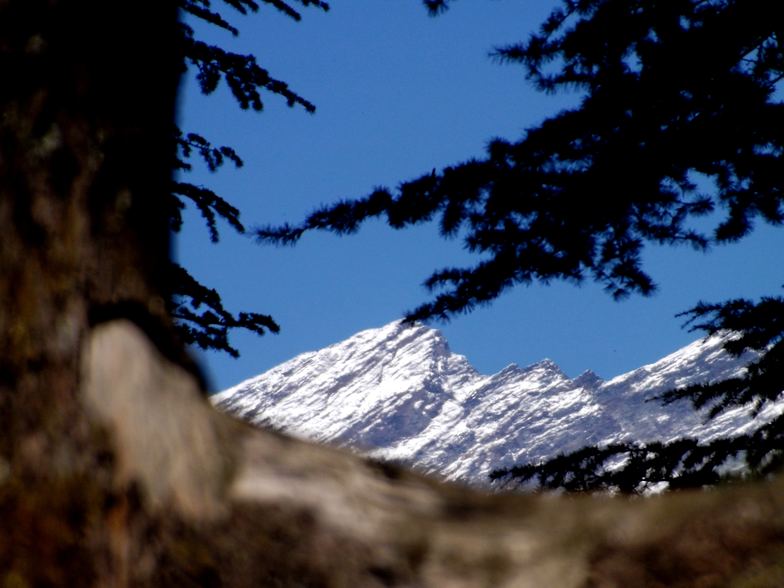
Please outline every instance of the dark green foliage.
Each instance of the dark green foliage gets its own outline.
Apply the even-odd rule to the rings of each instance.
[[[491,480],[522,486],[531,483],[543,489],[563,489],[574,492],[613,491],[631,494],[644,493],[664,483],[671,489],[698,488],[738,476],[738,466],[743,465],[743,477],[764,476],[781,469],[784,464],[784,417],[779,417],[751,433],[727,439],[718,439],[706,444],[700,444],[697,440],[688,438],[665,443],[655,442],[644,444],[613,444],[602,447],[588,447],[566,454],[562,454],[541,463],[520,465],[496,470],[490,474]]]
[[[435,271],[426,284],[439,294],[409,314],[411,319],[447,318],[493,299],[510,286],[538,281],[595,279],[617,298],[635,292],[650,294],[656,286],[640,265],[645,243],[687,244],[703,250],[712,242],[733,241],[748,233],[756,216],[779,225],[782,221],[781,195],[784,179],[779,160],[784,147],[784,107],[773,95],[784,69],[784,62],[773,4],[765,2],[720,2],[684,0],[664,4],[650,1],[597,0],[565,2],[527,43],[496,49],[499,60],[523,64],[531,81],[545,91],[575,90],[584,93],[580,106],[547,119],[517,142],[491,141],[485,159],[466,162],[402,184],[397,191],[379,189],[366,198],[342,202],[315,212],[300,226],[267,227],[257,231],[260,240],[291,244],[306,230],[321,229],[342,233],[355,231],[364,220],[384,215],[391,226],[399,228],[439,218],[444,236],[461,236],[468,250],[485,255],[476,266]],[[693,229],[692,220],[720,208],[724,217],[712,236]]]
[[[260,334],[279,331],[279,327],[270,316],[248,312],[231,313],[225,308],[217,291],[200,283],[183,268],[172,264],[170,310],[183,341],[205,349],[220,350],[237,357],[238,351],[229,343],[228,336],[231,330],[241,328]],[[181,21],[183,65],[197,68],[197,79],[204,94],[211,94],[224,80],[241,109],[263,110],[262,91],[282,97],[289,106],[302,106],[309,112],[315,112],[315,106],[257,64],[255,56],[237,54],[199,40],[190,26]],[[218,219],[223,220],[240,235],[246,232],[240,218],[240,211],[212,189],[180,180],[171,183],[170,227],[176,232],[182,228],[182,212],[188,202],[196,206],[206,223],[212,242],[219,241]],[[211,172],[215,172],[228,161],[241,168],[244,162],[230,146],[216,147],[198,133],[175,130],[178,153],[176,167],[181,173],[192,170],[191,157],[199,157]],[[180,0],[181,11],[208,24],[226,30],[235,36],[240,33],[209,0]],[[244,15],[258,10],[261,5],[253,0],[222,0],[224,4]],[[297,21],[302,15],[289,3],[277,0],[262,1]],[[297,0],[297,4],[328,10],[328,4],[319,0]]]
[[[240,211],[211,190],[185,182],[173,182],[172,189],[174,204],[170,219],[171,226],[174,231],[179,231],[182,225],[181,213],[185,206],[184,198],[190,200],[199,210],[207,224],[212,242],[217,242],[219,238],[216,220],[216,216],[220,217],[241,235],[246,230],[239,219]],[[242,167],[243,162],[232,148],[225,146],[215,147],[203,137],[195,133],[183,134],[177,129],[176,138],[180,156],[177,161],[177,168],[182,171],[190,171],[192,166],[187,160],[196,152],[213,173],[223,165],[227,158],[237,167]]]
[[[261,90],[283,97],[290,106],[300,105],[310,112],[316,111],[314,105],[290,89],[286,83],[271,77],[268,71],[258,65],[254,55],[242,55],[226,51],[220,47],[208,44],[195,37],[193,28],[181,21],[185,63],[196,67],[198,71],[197,78],[203,93],[210,94],[217,88],[221,80],[225,81],[241,108],[246,109],[251,107],[255,110],[262,110],[263,105]],[[210,0],[181,0],[182,10],[207,23],[228,31],[235,36],[239,34],[238,29],[231,25],[219,12],[212,9]],[[252,0],[223,0],[223,3],[246,15],[249,11],[256,12],[259,8],[259,4]],[[301,20],[301,15],[289,3],[278,0],[262,0],[295,20]],[[314,6],[323,10],[328,10],[328,4],[319,0],[296,0],[303,6]]]
[[[258,65],[253,55],[242,55],[228,52],[219,47],[210,45],[194,38],[192,29],[183,25],[186,42],[186,57],[199,71],[197,79],[204,94],[210,94],[216,90],[220,81],[224,79],[241,108],[259,111],[264,108],[260,90],[265,90],[284,97],[290,106],[301,105],[311,112],[315,111],[314,105],[289,89],[286,83],[271,77],[269,73]]]
[[[228,336],[231,329],[242,328],[262,335],[269,331],[275,333],[279,332],[279,326],[270,316],[257,313],[247,312],[231,313],[224,308],[221,298],[217,291],[203,285],[195,279],[182,267],[175,263],[171,263],[172,279],[176,285],[176,294],[170,301],[169,313],[176,322],[179,334],[184,343],[206,349],[224,351],[235,357],[240,354],[229,342]]]
[[[539,487],[551,489],[560,488],[575,492],[593,491],[600,488],[627,493],[643,492],[662,482],[670,482],[671,486],[679,485],[683,487],[715,483],[719,479],[713,467],[702,467],[712,465],[718,454],[723,457],[731,447],[726,442],[718,443],[719,447],[709,449],[701,447],[691,438],[668,443],[652,443],[645,445],[612,444],[604,447],[587,447],[571,453],[559,455],[541,464],[528,464],[492,472],[490,477],[494,480],[512,477],[518,484],[534,480]]]
[[[211,143],[203,137],[195,133],[189,133],[185,136],[177,129],[176,136],[177,144],[183,158],[178,161],[178,168],[184,170],[190,171],[193,167],[183,159],[189,159],[194,151],[203,159],[209,170],[213,172],[223,165],[226,158],[232,161],[238,168],[244,166],[243,162],[232,148],[225,146],[217,147],[213,147]]]
[[[431,16],[437,15],[447,10],[452,0],[423,0],[423,3]]]
[[[220,216],[226,221],[239,233],[244,233],[244,228],[239,219],[239,210],[234,207],[211,190],[188,183],[178,182],[172,182],[172,194],[176,196],[190,199],[199,209],[207,224],[212,242],[217,242],[219,238],[216,221],[216,214]],[[185,205],[180,198],[177,202],[178,209],[171,218],[172,228],[178,231],[182,223],[180,212]]]
[[[629,493],[643,492],[664,481],[673,489],[706,486],[737,474],[738,466],[743,464],[743,476],[763,476],[784,467],[784,414],[755,430],[743,435],[702,444],[693,439],[683,439],[668,443],[614,444],[601,448],[589,447],[536,464],[529,464],[493,471],[490,479],[518,484],[535,483],[543,488],[563,488],[573,491],[611,490]],[[784,388],[784,298],[764,298],[756,303],[746,300],[731,300],[721,304],[699,304],[685,313],[693,327],[711,334],[731,330],[739,335],[725,344],[725,349],[736,357],[750,351],[760,352],[760,358],[749,364],[744,375],[713,383],[704,383],[676,389],[651,399],[668,403],[688,399],[696,409],[706,409],[710,419],[728,409],[750,405],[756,413],[768,402],[778,399]]]
[[[700,304],[683,314],[690,317],[689,323],[703,319],[693,327],[712,334],[722,331],[733,331],[740,335],[726,344],[724,349],[738,357],[748,350],[764,352],[761,358],[748,366],[746,373],[742,376],[711,385],[695,385],[671,391],[657,398],[667,403],[686,398],[691,400],[696,408],[710,407],[710,417],[716,416],[727,408],[754,404],[758,410],[765,401],[773,401],[780,395],[784,386],[782,378],[784,365],[784,299],[780,297],[767,297],[756,303],[743,299],[730,300],[720,304]]]
[[[409,320],[445,319],[490,302],[511,286],[535,282],[595,280],[617,299],[632,293],[651,294],[657,286],[641,265],[646,244],[688,245],[700,250],[737,241],[752,231],[758,219],[778,226],[784,222],[784,82],[784,28],[777,3],[756,0],[563,0],[528,41],[495,49],[494,56],[501,62],[522,65],[529,80],[543,92],[574,91],[582,98],[578,107],[563,111],[528,130],[519,141],[491,140],[485,157],[427,173],[394,189],[378,188],[368,196],[323,207],[296,226],[264,227],[256,231],[260,241],[292,245],[307,231],[317,229],[343,234],[355,232],[368,218],[383,217],[395,229],[438,219],[443,236],[459,239],[482,260],[472,267],[448,268],[433,273],[425,283],[435,298],[408,313]],[[782,462],[784,419],[779,419],[746,436],[702,446],[691,439],[664,444],[588,448],[547,462],[496,472],[494,476],[537,481],[541,486],[577,489],[613,488],[628,492],[643,490],[653,483],[668,481],[672,487],[697,486],[719,480],[718,468],[733,459],[744,460],[753,472],[765,473]],[[698,305],[687,313],[696,328],[710,333],[730,329],[740,335],[726,347],[735,354],[751,349],[762,354],[743,377],[671,391],[658,400],[690,399],[697,408],[708,407],[710,417],[733,406],[750,405],[758,409],[784,390],[784,301],[769,297],[757,303],[743,300]],[[423,0],[432,15],[447,9],[450,0]],[[700,230],[694,221],[713,212],[714,229]]]

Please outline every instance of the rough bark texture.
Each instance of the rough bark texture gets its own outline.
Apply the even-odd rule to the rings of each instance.
[[[192,371],[171,341],[162,301],[167,292],[164,264],[168,256],[166,190],[172,152],[169,137],[178,69],[174,9],[170,2],[111,3],[98,1],[0,0],[0,245],[0,586],[425,586],[440,587],[784,586],[784,484],[782,480],[644,500],[481,495],[333,450],[246,427],[211,410]]]
[[[91,320],[121,308],[137,308],[152,321],[167,325],[162,309],[166,288],[164,269],[169,250],[166,202],[173,153],[170,132],[179,69],[174,45],[176,14],[172,3],[146,1],[120,7],[97,1],[68,2],[64,0],[5,0],[0,3],[0,70],[3,74],[0,98],[0,255],[3,279],[0,283],[0,383],[2,390],[4,440],[14,440],[14,447],[3,446],[3,455],[13,463],[35,463],[35,452],[68,451],[60,441],[62,432],[75,426],[68,411],[75,408],[80,346]]]
[[[0,483],[0,585],[75,585],[73,578],[82,577],[86,585],[115,580],[115,530],[127,516],[132,490],[114,484],[111,432],[94,426],[79,399],[81,350],[92,323],[115,314],[134,314],[152,330],[166,331],[163,302],[167,287],[163,271],[169,250],[166,207],[173,152],[171,132],[179,70],[176,42],[176,5],[150,0],[121,4],[96,0],[0,0],[0,257]],[[163,349],[167,338],[156,336]]]

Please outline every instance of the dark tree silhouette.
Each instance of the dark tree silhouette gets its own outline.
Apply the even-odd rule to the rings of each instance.
[[[588,279],[601,283],[612,297],[652,293],[657,286],[642,266],[641,254],[646,244],[687,245],[701,250],[742,239],[760,220],[779,226],[784,220],[784,105],[781,100],[784,57],[782,20],[774,3],[758,0],[564,0],[526,42],[495,49],[494,56],[501,62],[521,65],[532,83],[543,92],[578,91],[582,96],[579,106],[550,117],[514,143],[499,139],[489,142],[486,155],[403,183],[395,190],[379,188],[366,197],[338,202],[314,212],[299,226],[263,227],[256,232],[262,242],[292,244],[306,231],[318,229],[341,234],[353,233],[367,219],[384,216],[391,227],[401,228],[438,219],[443,236],[461,238],[467,249],[483,256],[474,267],[441,269],[424,282],[435,297],[408,314],[409,320],[446,319],[491,301],[511,286],[556,280],[578,283]],[[780,420],[729,445],[716,443],[708,448],[686,443],[646,447],[611,447],[591,454],[587,462],[581,453],[532,468],[506,470],[495,475],[537,476],[543,485],[562,485],[568,472],[582,468],[593,472],[580,487],[618,486],[602,466],[621,451],[632,461],[625,472],[641,481],[651,477],[701,485],[730,455],[744,456],[752,467],[764,472],[780,463],[784,421]],[[724,329],[738,330],[742,337],[727,347],[734,354],[750,348],[765,353],[744,378],[676,391],[663,399],[691,398],[697,407],[710,403],[714,414],[728,407],[772,400],[782,389],[782,297],[758,302],[700,303],[687,313],[696,327],[709,333]],[[695,220],[711,213],[718,219],[712,231],[699,230]],[[425,1],[432,14],[446,10],[449,0]],[[643,467],[650,455],[658,456],[655,464]]]
[[[185,67],[195,68],[197,81],[203,94],[210,95],[224,81],[241,109],[263,111],[265,93],[282,98],[291,107],[298,106],[315,113],[315,106],[257,63],[255,56],[234,53],[200,40],[191,26],[181,20],[179,24]],[[207,349],[223,351],[237,357],[238,351],[228,341],[232,329],[243,328],[262,335],[268,332],[278,333],[279,327],[271,316],[254,312],[231,312],[225,308],[218,291],[202,284],[180,265],[172,262],[172,295],[168,298],[170,314],[181,337],[185,343]],[[219,241],[218,220],[224,221],[236,232],[243,234],[247,231],[240,219],[240,211],[222,196],[208,188],[180,180],[172,182],[171,228],[178,232],[182,225],[182,211],[187,203],[194,205],[205,219],[213,243]],[[232,147],[214,145],[199,133],[176,130],[175,137],[178,149],[177,169],[184,174],[191,170],[193,158],[199,159],[214,173],[228,161],[238,168],[244,163]],[[179,0],[180,8],[186,15],[237,36],[239,31],[220,10],[212,7],[210,0]],[[301,20],[301,14],[295,8],[295,4],[329,10],[328,3],[318,0],[298,0],[291,2],[276,0],[261,1],[295,20]],[[243,15],[260,10],[260,4],[253,0],[221,0],[221,4]]]

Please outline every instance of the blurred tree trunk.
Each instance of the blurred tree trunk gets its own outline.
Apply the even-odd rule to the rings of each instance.
[[[60,583],[64,569],[86,569],[99,579],[104,556],[102,519],[112,508],[91,503],[89,493],[106,491],[112,454],[102,439],[103,432],[91,424],[79,399],[81,350],[91,323],[117,313],[137,313],[166,330],[163,302],[166,291],[164,268],[169,252],[169,233],[165,211],[174,154],[171,133],[180,68],[177,51],[176,5],[173,1],[107,2],[99,0],[0,0],[0,324],[0,481],[7,482],[0,493],[0,583],[4,587],[3,571],[11,578],[33,576],[32,584]],[[43,553],[51,555],[52,567],[43,566]],[[81,537],[82,525],[97,536]],[[24,502],[13,492],[25,488]]]
[[[74,395],[77,388],[80,344],[92,319],[122,306],[139,307],[166,326],[162,299],[166,295],[163,269],[169,254],[167,216],[163,213],[169,198],[167,187],[174,154],[170,134],[179,69],[176,50],[176,12],[172,2],[137,2],[109,7],[102,1],[4,0],[0,5],[0,58],[2,65],[0,148],[0,257],[3,279],[0,283],[0,369],[3,401],[21,409],[3,410],[4,458],[15,464],[28,463],[32,451],[51,456],[62,444],[62,433],[73,430]]]

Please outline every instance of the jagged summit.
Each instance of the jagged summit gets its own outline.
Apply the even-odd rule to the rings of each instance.
[[[551,358],[545,358],[530,365],[525,368],[526,370],[537,369],[561,371],[560,367]]]
[[[513,363],[491,376],[478,373],[464,356],[452,352],[441,331],[424,325],[397,322],[364,331],[317,351],[305,353],[211,398],[217,406],[251,422],[277,427],[296,435],[358,449],[379,458],[407,462],[424,471],[474,484],[484,484],[491,469],[545,458],[590,444],[623,440],[642,441],[694,435],[707,439],[733,434],[752,424],[747,410],[735,409],[708,423],[684,401],[664,407],[644,400],[667,389],[699,381],[722,379],[738,373],[749,358],[733,358],[722,351],[722,336],[695,342],[658,361],[606,381],[589,370],[571,380],[550,358],[522,368]],[[757,419],[766,420],[784,410],[784,403],[765,407]]]
[[[572,380],[575,385],[593,390],[605,382],[603,378],[602,378],[592,370],[588,369],[583,372],[577,377]]]

